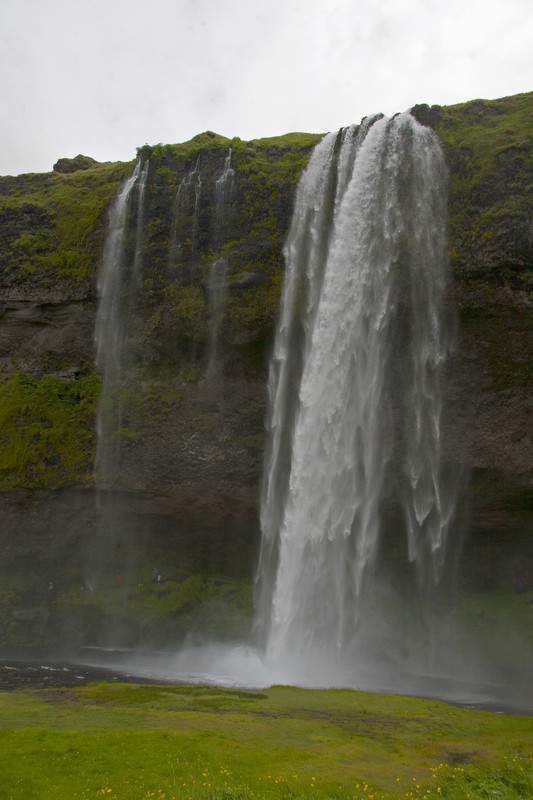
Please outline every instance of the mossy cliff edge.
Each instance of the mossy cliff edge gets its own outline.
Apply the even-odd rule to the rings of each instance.
[[[113,487],[121,523],[129,538],[116,557],[138,550],[140,560],[167,564],[176,581],[193,572],[238,579],[251,577],[258,543],[258,500],[263,448],[267,363],[280,297],[284,265],[282,253],[298,179],[320,135],[296,134],[245,142],[206,132],[183,144],[143,146],[137,154],[148,166],[141,235],[136,234],[137,209],[132,205],[126,236],[128,254],[139,249],[142,283],[134,314],[128,323],[128,366],[124,380],[120,479]],[[100,383],[93,360],[97,292],[109,207],[136,162],[100,164],[80,156],[59,161],[53,173],[0,178],[0,569],[7,574],[31,576],[32,586],[43,587],[63,570],[65,586],[80,578],[87,555],[87,544],[102,537],[94,494],[95,419]],[[457,344],[448,372],[444,447],[448,463],[470,474],[462,504],[471,539],[468,580],[480,587],[533,583],[533,551],[526,535],[530,521],[532,452],[531,439],[531,291],[533,275],[533,93],[492,101],[476,101],[452,107],[416,106],[412,113],[441,137],[450,170],[450,257],[453,273],[449,301],[459,309]],[[228,292],[216,324],[216,371],[212,371],[213,306],[209,293],[209,275],[223,258]],[[10,642],[46,631],[48,612],[12,621]],[[233,185],[225,213],[217,217],[217,186],[231,148]]]

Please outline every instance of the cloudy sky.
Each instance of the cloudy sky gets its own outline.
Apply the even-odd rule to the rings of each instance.
[[[391,114],[421,102],[446,105],[481,97],[490,99],[533,90],[533,6],[530,0],[151,0],[0,0],[0,85],[2,116],[0,131],[0,174],[49,171],[59,157],[86,154],[100,160],[132,160],[137,145],[182,142],[207,129],[244,139],[282,134],[291,131],[325,132],[359,120],[375,110]]]

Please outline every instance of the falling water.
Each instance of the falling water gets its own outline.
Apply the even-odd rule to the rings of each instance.
[[[202,189],[202,183],[200,167],[201,156],[199,155],[192,170],[188,171],[181,180],[175,196],[168,254],[168,264],[169,268],[175,267],[179,262],[188,261],[189,265],[188,281],[192,280],[192,261],[197,253],[199,228],[199,212]]]
[[[225,255],[212,260],[209,266],[206,282],[206,289],[209,312],[209,319],[207,343],[207,364],[206,373],[207,385],[220,391],[221,371],[221,365],[218,350],[219,333],[225,312],[228,288],[227,276],[229,264]],[[232,152],[231,146],[224,162],[224,168],[219,178],[215,181],[212,232],[213,245],[220,248],[223,244],[228,223],[231,217],[231,206],[234,183],[234,171],[231,166]]]
[[[221,365],[219,357],[219,334],[225,311],[228,287],[227,280],[228,263],[226,258],[220,257],[210,263],[206,284],[206,289],[209,312],[209,317],[207,341],[207,357],[206,380],[211,389],[220,388],[221,374]]]
[[[299,185],[293,219],[285,249],[286,277],[269,381],[270,413],[268,424],[270,442],[265,467],[261,514],[263,541],[258,575],[257,622],[269,658],[275,663],[306,662],[319,658],[345,667],[361,657],[371,630],[376,649],[385,648],[386,619],[395,609],[381,569],[385,508],[395,504],[404,511],[395,538],[405,529],[407,558],[420,576],[415,590],[422,596],[441,574],[453,506],[442,479],[440,444],[440,378],[448,347],[441,306],[446,282],[446,167],[436,136],[406,113],[388,119],[379,115],[324,138],[316,148]]]
[[[122,420],[122,403],[120,387],[125,357],[126,328],[130,322],[127,318],[133,297],[138,293],[140,277],[141,255],[141,241],[144,211],[144,195],[149,162],[142,165],[139,159],[132,175],[125,181],[110,209],[108,228],[104,248],[102,265],[98,282],[98,307],[95,326],[96,364],[102,374],[102,387],[97,417],[97,447],[95,461],[95,475],[98,488],[110,488],[116,475],[120,459],[120,432]],[[138,199],[135,227],[135,243],[131,269],[127,269],[126,237],[132,192],[137,185]]]
[[[225,231],[230,215],[232,197],[234,185],[234,170],[231,166],[232,154],[232,148],[230,147],[226,156],[222,173],[215,183],[214,210],[213,238],[215,246],[221,246],[223,242]]]
[[[144,228],[144,202],[149,164],[149,160],[147,160],[141,169],[138,184],[138,209],[136,225],[134,259],[132,277],[132,283],[136,291],[139,290],[142,277],[141,272],[142,239]]]

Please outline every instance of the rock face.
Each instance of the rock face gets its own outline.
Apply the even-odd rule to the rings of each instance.
[[[60,376],[74,378],[93,358],[93,341],[95,306],[94,300],[74,300],[38,302],[19,300],[7,301],[2,307],[2,323],[0,327],[0,369],[3,375],[9,373],[15,365],[34,375],[42,374],[43,364]]]
[[[87,170],[97,164],[96,160],[88,156],[80,154],[73,158],[61,158],[54,164],[53,168],[54,172],[63,173],[69,173],[81,170]]]
[[[251,577],[259,538],[258,505],[262,461],[268,355],[278,308],[283,272],[282,251],[298,179],[318,136],[299,134],[252,142],[230,141],[208,131],[183,145],[142,147],[137,155],[148,168],[143,199],[133,192],[125,235],[126,269],[137,263],[139,274],[127,324],[120,448],[120,472],[103,494],[112,493],[131,546],[181,564],[181,569]],[[97,164],[80,156],[59,161],[51,174],[0,179],[0,457],[1,569],[6,572],[42,559],[34,571],[42,582],[60,560],[79,575],[88,542],[102,539],[102,491],[98,511],[92,474],[98,385],[93,359],[97,288],[110,204],[135,164]],[[533,556],[527,534],[532,493],[531,390],[531,291],[533,260],[533,93],[491,102],[481,101],[448,108],[418,106],[412,111],[422,123],[432,126],[441,137],[450,169],[450,249],[453,278],[448,302],[458,308],[457,345],[447,372],[445,450],[448,463],[470,477],[462,508],[472,540],[470,567],[473,582],[496,585],[510,574],[496,567],[503,546],[526,565]],[[221,200],[222,181],[231,169],[231,192]]]
[[[450,459],[467,465],[470,472],[469,503],[469,527],[474,556],[471,565],[472,573],[484,573],[483,581],[499,580],[506,558],[492,558],[498,542],[506,542],[515,559],[523,558],[520,585],[533,585],[530,536],[532,445],[532,412],[531,375],[532,353],[533,163],[531,149],[533,132],[528,117],[533,95],[527,94],[492,102],[478,100],[448,109],[433,109],[432,124],[442,138],[450,170],[450,254],[455,279],[454,300],[458,308],[457,348],[450,366],[446,446]]]

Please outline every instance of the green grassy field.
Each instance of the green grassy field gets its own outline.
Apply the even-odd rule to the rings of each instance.
[[[523,716],[508,716],[454,707],[435,701],[343,690],[312,691],[278,686],[256,693],[202,686],[186,687],[150,686],[100,683],[74,689],[24,690],[0,693],[0,798],[154,798],[188,800],[252,800],[258,798],[293,800],[424,798],[502,798],[508,800],[533,797],[533,719]]]

